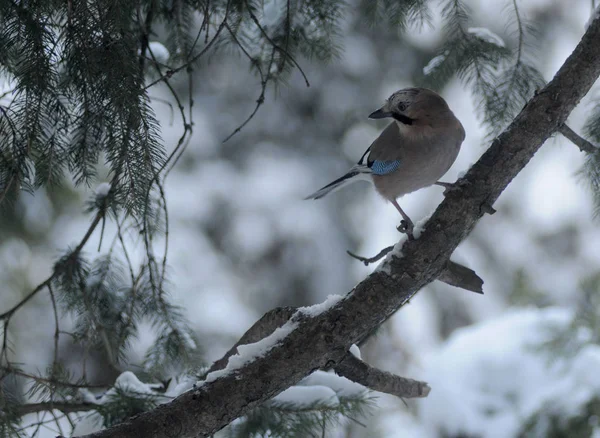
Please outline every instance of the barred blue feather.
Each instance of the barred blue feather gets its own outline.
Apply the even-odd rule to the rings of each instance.
[[[373,174],[376,175],[386,175],[393,172],[399,168],[400,164],[400,160],[388,161],[380,161],[376,160],[371,163],[369,163]]]

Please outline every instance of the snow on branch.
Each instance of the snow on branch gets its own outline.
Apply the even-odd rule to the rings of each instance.
[[[552,80],[532,98],[502,134],[495,138],[490,147],[464,177],[469,184],[449,193],[431,217],[419,239],[405,242],[402,248],[403,257],[389,257],[384,261],[388,268],[376,271],[360,283],[340,302],[314,317],[302,316],[295,318],[297,327],[265,354],[247,363],[234,374],[228,374],[185,393],[169,403],[130,419],[112,428],[88,436],[93,438],[143,436],[149,438],[168,437],[209,436],[304,378],[314,370],[334,368],[344,360],[351,345],[359,342],[391,316],[422,288],[439,277],[456,247],[467,237],[478,221],[549,137],[563,125],[570,113],[589,90],[600,74],[600,18],[596,17],[592,22],[578,45]]]
[[[497,46],[503,48],[505,47],[505,43],[501,37],[486,28],[480,27],[472,27],[468,29],[468,33],[473,35],[478,38],[484,41]]]
[[[276,308],[266,314],[252,326],[228,353],[211,367],[205,377],[206,382],[212,381],[214,375],[222,375],[234,364],[238,362],[237,356],[246,350],[250,346],[254,346],[265,343],[290,324],[296,324],[292,322],[294,315],[303,315],[316,316],[340,301],[342,297],[335,295],[330,295],[324,302],[313,306],[295,309],[291,308]],[[427,383],[405,378],[371,367],[360,359],[360,352],[356,345],[352,345],[344,358],[334,369],[337,374],[350,380],[362,386],[372,390],[383,392],[405,398],[426,397],[430,390]],[[330,377],[327,383],[321,381],[318,385],[333,388],[339,393],[336,381],[331,381],[337,377],[326,373]],[[312,379],[316,379],[316,375],[312,375]],[[241,353],[234,354],[236,350]]]

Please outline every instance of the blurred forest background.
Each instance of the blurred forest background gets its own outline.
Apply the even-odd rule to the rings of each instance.
[[[371,26],[359,12],[342,17],[339,56],[328,63],[298,58],[311,86],[307,87],[298,69],[276,88],[268,87],[257,115],[227,142],[223,142],[253,110],[261,93],[260,79],[250,71],[244,55],[227,49],[213,53],[194,69],[194,86],[191,91],[185,74],[170,81],[185,102],[192,93],[193,136],[164,185],[169,217],[168,253],[169,302],[181,307],[201,352],[198,360],[207,365],[222,355],[263,313],[277,306],[307,306],[324,300],[330,294],[345,294],[373,269],[347,256],[346,249],[369,257],[398,240],[398,213],[366,184],[353,186],[319,201],[303,201],[303,197],[346,172],[386,124],[365,117],[397,89],[424,83],[423,69],[444,44],[439,11],[433,9],[432,25],[409,26],[404,33],[388,25]],[[548,142],[501,196],[494,216],[485,216],[452,258],[474,269],[485,281],[483,297],[435,281],[392,317],[361,350],[364,361],[403,376],[426,380],[433,389],[427,399],[406,402],[380,393],[361,424],[349,420],[327,432],[334,437],[477,437],[547,436],[551,428],[557,436],[600,436],[600,331],[600,229],[594,219],[593,195],[579,172],[586,156],[559,134]],[[104,180],[102,170],[95,184],[75,187],[67,177],[61,186],[19,192],[18,200],[0,205],[0,313],[8,310],[50,274],[53,264],[68,245],[76,246],[90,225],[90,215],[84,213],[85,203]],[[577,44],[595,6],[588,0],[518,0],[519,11],[538,31],[529,49],[532,62],[548,81]],[[49,295],[40,293],[10,320],[11,359],[33,374],[52,363],[54,320]],[[443,180],[451,182],[483,153],[490,139],[471,89],[455,77],[438,89],[468,132],[460,156]],[[87,380],[97,385],[111,385],[120,372],[128,369],[143,376],[140,364],[158,336],[147,321],[132,340],[118,370],[101,351],[91,351],[87,360]],[[516,43],[510,23],[511,1],[470,0],[470,26],[489,28],[513,48]],[[167,87],[160,83],[148,90],[168,153],[182,134],[181,117]],[[431,213],[443,198],[440,187],[432,187],[402,198],[400,204],[415,221]],[[79,369],[83,347],[65,335],[58,346],[66,368]],[[570,127],[580,133],[598,95],[597,86],[570,116]],[[97,229],[83,251],[91,258],[99,256],[100,233]],[[117,228],[113,220],[105,225],[103,249],[107,248]],[[145,252],[138,246],[130,250],[131,260],[142,261]],[[156,33],[151,39],[168,47],[167,34]],[[41,430],[39,436],[54,436],[55,429]],[[60,321],[68,327],[68,315]]]

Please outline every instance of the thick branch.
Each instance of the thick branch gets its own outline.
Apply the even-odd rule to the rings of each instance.
[[[300,380],[315,369],[334,367],[342,361],[351,345],[357,343],[399,309],[420,289],[437,278],[445,268],[450,256],[462,240],[467,237],[488,206],[492,205],[512,180],[526,165],[541,146],[565,121],[569,114],[587,92],[600,74],[600,18],[594,18],[580,43],[550,83],[532,98],[508,128],[501,134],[465,177],[469,184],[459,191],[449,193],[425,226],[425,230],[418,240],[403,243],[401,258],[387,256],[384,268],[373,273],[333,307],[315,316],[295,314],[293,318],[297,325],[287,336],[262,356],[246,363],[238,369],[206,383],[168,403],[107,430],[90,435],[94,437],[169,437],[208,436]]]
[[[293,307],[280,307],[271,310],[263,315],[256,323],[252,325],[226,354],[220,359],[214,362],[206,373],[204,377],[211,372],[223,369],[226,367],[230,356],[236,354],[238,345],[244,345],[256,342],[264,338],[283,325],[290,319],[297,309]]]

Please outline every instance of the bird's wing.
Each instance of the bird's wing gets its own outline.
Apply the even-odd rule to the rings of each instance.
[[[362,165],[366,158],[366,166],[370,169],[372,174],[377,175],[387,175],[397,170],[400,166],[402,162],[402,156],[401,139],[395,121],[387,127],[365,152],[357,164]]]

